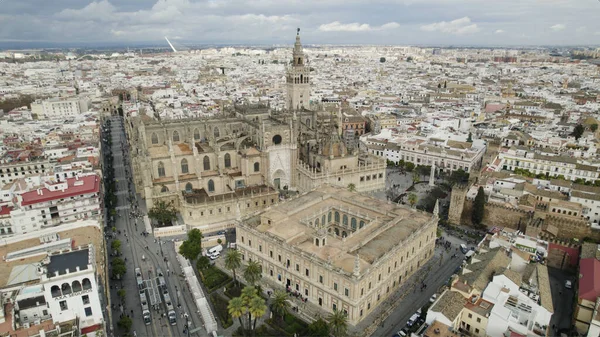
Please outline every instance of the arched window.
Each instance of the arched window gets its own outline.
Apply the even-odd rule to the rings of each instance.
[[[342,238],[348,237],[347,236],[347,235],[346,231],[343,231],[342,234]]]
[[[337,228],[335,228],[335,232],[336,236],[339,236],[339,229]]]
[[[67,295],[72,293],[72,291],[71,286],[67,283],[63,283],[61,286],[61,290],[63,294],[63,295]]]
[[[172,134],[172,138],[173,142],[179,142],[180,140],[179,134],[178,131],[174,130]]]
[[[72,282],[72,288],[73,292],[78,292],[82,290],[82,288],[81,283],[77,280],[76,280]]]
[[[214,130],[214,136],[215,138],[219,138],[220,136],[220,132],[218,127],[215,127]]]
[[[310,119],[306,119],[306,124],[309,128],[311,125],[311,120]]]
[[[84,278],[82,281],[83,289],[86,290],[91,289],[92,287],[90,280],[88,278]]]
[[[193,189],[193,187],[191,183],[187,183],[185,186],[185,191],[189,193],[191,193]]]
[[[156,133],[153,133],[151,136],[151,140],[152,144],[158,144],[158,141],[159,143],[158,137]]]
[[[163,163],[161,162],[159,162],[158,165],[158,176],[161,177],[165,177],[165,168]]]
[[[53,298],[57,297],[62,296],[62,293],[60,289],[57,285],[55,285],[51,287],[51,294]]]
[[[259,162],[255,162],[254,165],[254,172],[259,172],[260,170],[260,164]]]
[[[361,220],[359,224],[359,228],[363,228],[365,226],[365,222]]]
[[[208,181],[208,191],[210,192],[214,192],[215,189],[214,182],[212,179]]]
[[[326,217],[324,214],[322,217],[321,223],[324,225],[326,224]]]
[[[345,213],[343,216],[343,225],[347,226],[348,224],[348,217]]]
[[[327,221],[330,222],[332,221],[332,212],[329,212],[328,215]]]
[[[169,189],[167,188],[168,187],[163,185],[161,189],[161,192],[164,193],[169,191]]]
[[[340,222],[340,216],[339,212],[336,211],[335,214],[335,222],[338,223]]]
[[[197,127],[194,131],[194,140],[200,140],[200,132],[198,128]]]
[[[315,241],[316,246],[319,246],[319,238],[316,238]]]
[[[186,174],[189,173],[188,164],[187,158],[186,160],[185,158],[181,160],[181,170],[182,174]]]
[[[351,228],[354,230],[356,230],[357,226],[357,222],[356,218],[352,217],[354,218],[351,218]]]
[[[315,221],[315,225],[318,226],[319,224],[319,219],[318,217]]]
[[[230,168],[231,166],[231,157],[229,153],[226,153],[224,157],[224,165],[226,168]]]
[[[211,169],[210,164],[210,158],[208,156],[204,156],[203,161],[203,169],[206,171]]]
[[[300,83],[304,83],[303,76],[301,73],[300,78]]]

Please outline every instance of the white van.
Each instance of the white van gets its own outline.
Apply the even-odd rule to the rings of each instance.
[[[223,249],[222,245],[218,245],[208,250],[208,254],[206,254],[210,256],[212,255],[216,255],[218,252],[219,254],[221,253]]]
[[[460,247],[461,252],[464,254],[466,254],[468,251],[469,250],[465,244],[461,244]]]

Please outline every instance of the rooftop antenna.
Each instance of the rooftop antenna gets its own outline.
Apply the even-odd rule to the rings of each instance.
[[[165,35],[165,40],[166,40],[173,51],[175,53],[178,51],[175,48],[166,36]]]

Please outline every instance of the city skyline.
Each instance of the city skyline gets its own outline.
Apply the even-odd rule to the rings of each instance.
[[[114,0],[89,1],[61,0],[46,4],[40,4],[3,1],[0,28],[0,43],[38,44],[43,43],[54,45],[159,43],[165,35],[174,41],[201,44],[287,44],[289,33],[299,27],[306,43],[317,44],[459,45],[468,46],[597,45],[600,40],[600,25],[593,20],[600,9],[600,1],[537,0],[490,2],[475,0],[408,0],[402,1],[380,0],[367,2],[358,0],[346,1],[333,0],[323,1],[281,2],[266,0],[245,2],[241,1],[138,0],[134,1]]]

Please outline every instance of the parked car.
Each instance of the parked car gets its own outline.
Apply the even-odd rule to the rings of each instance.
[[[420,315],[421,314],[416,313],[414,314],[413,314],[407,322],[407,326],[410,327],[415,324],[418,319]]]
[[[430,297],[429,302],[431,303],[435,302],[436,298],[437,298],[437,294],[434,294]]]

